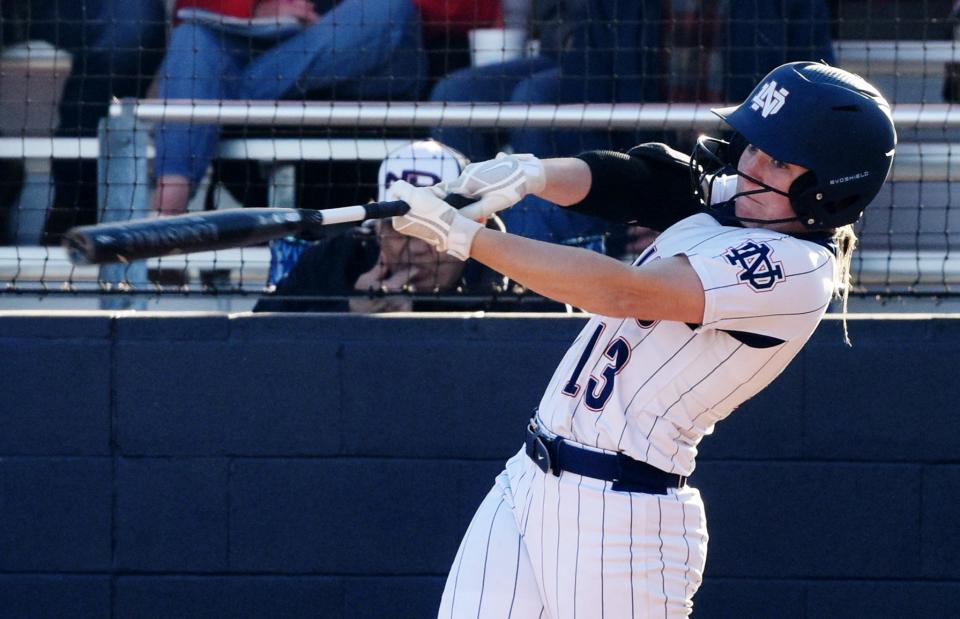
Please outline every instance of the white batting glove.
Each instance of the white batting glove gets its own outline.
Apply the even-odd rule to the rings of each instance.
[[[512,206],[527,195],[541,192],[546,186],[546,176],[542,162],[532,154],[520,154],[508,155],[501,152],[495,159],[471,164],[466,167],[457,179],[435,186],[435,191],[443,197],[450,193],[458,194],[473,198],[480,198],[477,202],[461,209],[461,214],[472,219],[489,216]]]
[[[441,199],[429,188],[416,187],[398,179],[391,184],[389,192],[393,198],[405,201],[410,206],[410,210],[406,215],[393,218],[392,225],[397,232],[424,240],[439,252],[444,252],[461,260],[469,258],[471,245],[475,236],[484,225],[465,217]]]

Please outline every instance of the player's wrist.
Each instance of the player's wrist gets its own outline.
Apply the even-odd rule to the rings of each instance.
[[[518,161],[525,180],[524,179],[523,195],[540,194],[546,187],[546,171],[543,162],[537,157],[531,154],[519,154],[514,156]]]
[[[447,236],[446,253],[454,257],[464,261],[470,257],[470,253],[474,239],[480,230],[484,228],[483,224],[458,214],[451,223],[450,230]]]

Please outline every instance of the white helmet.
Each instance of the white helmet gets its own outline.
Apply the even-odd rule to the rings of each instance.
[[[463,169],[469,162],[463,154],[433,139],[428,139],[409,143],[390,152],[380,165],[378,176],[378,201],[388,200],[387,189],[396,179],[401,179],[415,186],[431,186],[440,182],[453,180],[459,176]]]

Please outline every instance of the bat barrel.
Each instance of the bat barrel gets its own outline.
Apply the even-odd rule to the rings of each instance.
[[[73,228],[64,235],[63,244],[73,264],[125,263],[155,257],[246,246],[265,242],[287,236],[301,236],[320,238],[322,227],[372,219],[382,219],[406,214],[411,207],[404,201],[385,201],[363,205],[321,210],[278,208],[249,208],[207,212],[163,218],[146,219]],[[458,208],[474,200],[452,195],[445,199]]]
[[[251,208],[183,215],[159,219],[146,219],[114,224],[105,224],[73,228],[65,235],[63,243],[72,262],[79,264],[124,263],[154,257],[245,246],[301,233],[302,215],[295,209],[263,208]]]

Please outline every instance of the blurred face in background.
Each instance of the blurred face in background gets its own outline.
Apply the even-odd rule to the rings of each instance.
[[[463,272],[464,262],[444,253],[439,253],[424,241],[403,235],[395,231],[387,220],[381,220],[376,223],[380,247],[379,261],[384,271],[384,280],[393,278],[394,284],[398,275],[405,280],[405,284],[415,292],[430,292],[447,290],[455,286]],[[403,273],[407,274],[405,278],[401,277]]]

